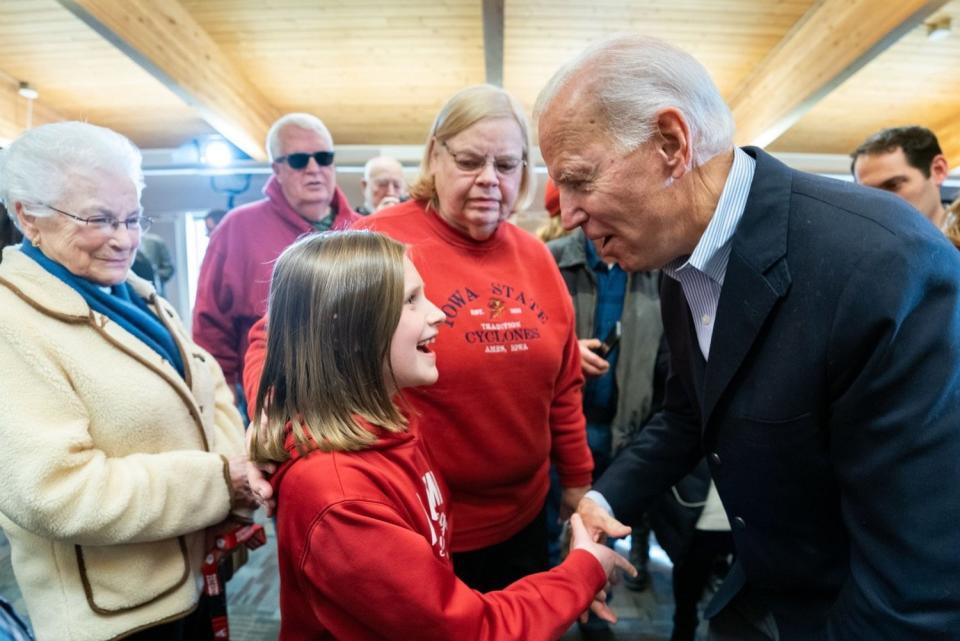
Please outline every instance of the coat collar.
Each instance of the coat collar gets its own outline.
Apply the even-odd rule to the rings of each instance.
[[[793,179],[793,171],[760,149],[748,147],[743,150],[757,160],[756,168],[745,211],[734,235],[725,281],[719,301],[710,357],[706,367],[703,395],[702,418],[706,426],[721,396],[748,353],[776,302],[786,294],[792,282],[787,261],[787,238]]]
[[[152,285],[132,273],[128,274],[128,280],[137,295],[142,296],[170,331],[181,354],[185,370],[182,378],[174,366],[165,361],[144,343],[106,316],[92,310],[84,299],[74,290],[20,251],[18,247],[12,246],[3,249],[3,259],[0,265],[0,287],[4,287],[41,313],[69,324],[89,326],[104,339],[161,376],[177,391],[195,419],[206,449],[208,443],[201,416],[192,391],[192,362],[184,346],[188,340],[179,325],[172,322],[175,314],[169,304],[157,295]]]
[[[587,264],[587,258],[585,248],[585,236],[582,228],[578,227],[567,235],[552,242],[551,246],[555,248],[556,261],[560,269],[566,269]]]
[[[3,259],[0,268],[0,282],[37,309],[47,314],[69,322],[88,322],[92,311],[82,296],[43,268],[35,261],[21,252],[18,246],[10,246],[3,249]],[[128,276],[128,281],[136,293],[152,305],[156,299],[156,291],[150,283],[130,272]]]
[[[276,214],[288,224],[304,233],[314,231],[314,228],[310,222],[298,214],[289,203],[283,193],[280,184],[272,174],[261,191],[271,203]],[[334,189],[334,193],[331,203],[331,208],[334,218],[331,229],[347,229],[351,223],[360,218],[351,208],[348,201],[341,189],[337,185]]]

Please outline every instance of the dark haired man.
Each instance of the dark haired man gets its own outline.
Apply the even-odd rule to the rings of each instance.
[[[948,173],[948,163],[933,132],[923,127],[915,126],[906,126],[884,129],[870,136],[852,153],[851,171],[857,183],[891,192],[910,203],[937,227],[943,229],[946,215],[940,193],[940,188]]]

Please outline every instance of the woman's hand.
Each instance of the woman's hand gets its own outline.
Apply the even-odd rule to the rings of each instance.
[[[231,510],[242,509],[254,510],[259,507],[259,503],[251,488],[248,478],[249,468],[253,467],[247,458],[246,454],[239,454],[228,459],[228,463],[230,482],[231,504]]]
[[[247,468],[247,479],[251,490],[258,502],[264,509],[268,517],[273,516],[276,506],[276,501],[273,497],[273,488],[268,479],[271,475],[275,473],[277,468],[276,464],[267,462],[258,464],[251,462]],[[247,429],[246,438],[246,446],[249,459],[251,442],[255,428],[251,426]],[[260,422],[262,428],[267,422],[266,413],[261,413]]]
[[[579,514],[575,513],[570,519],[571,541],[570,550],[582,549],[593,555],[601,564],[608,578],[608,585],[617,579],[616,571],[618,567],[634,577],[638,572],[628,560],[607,546],[595,541],[585,526]],[[606,603],[606,596],[607,590],[601,590],[595,597],[590,608],[599,618],[614,624],[617,620],[615,614]],[[585,622],[586,613],[580,617]]]

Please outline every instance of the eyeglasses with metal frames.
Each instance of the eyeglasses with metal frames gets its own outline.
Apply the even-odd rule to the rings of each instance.
[[[481,172],[491,162],[496,173],[502,176],[506,176],[514,174],[527,164],[526,159],[510,156],[493,157],[473,154],[469,152],[455,152],[448,147],[446,141],[441,141],[441,145],[453,159],[456,166],[460,171],[466,174],[475,174]]]
[[[112,216],[94,216],[87,218],[80,217],[57,208],[50,205],[42,205],[47,208],[72,219],[94,231],[106,234],[115,233],[121,225],[131,232],[146,232],[151,226],[153,222],[152,218],[138,215],[132,216],[122,221]]]

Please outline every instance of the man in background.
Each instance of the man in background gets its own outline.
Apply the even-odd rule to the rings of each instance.
[[[225,216],[227,212],[222,209],[210,209],[204,217],[204,223],[207,237],[209,237]]]
[[[941,187],[948,174],[948,164],[935,135],[931,130],[918,126],[906,126],[885,129],[873,134],[852,153],[851,171],[857,183],[891,192],[909,203],[941,230],[945,229],[946,211],[941,198]]]
[[[4,247],[22,242],[22,235],[13,223],[13,219],[7,214],[7,211],[2,203],[0,203],[0,251]],[[2,252],[0,252],[0,260],[2,260]]]
[[[166,282],[171,279],[175,271],[170,252],[164,240],[159,236],[149,233],[143,233],[141,237],[141,242],[137,252],[137,256],[132,268],[137,275],[152,282],[158,293],[163,297]]]
[[[384,207],[401,202],[407,198],[407,186],[402,165],[398,160],[385,156],[379,156],[371,159],[365,164],[363,177],[361,181],[364,197],[364,204],[355,210],[359,215],[368,215]]]
[[[279,118],[269,130],[266,143],[273,173],[263,189],[264,199],[235,208],[227,214],[213,232],[200,271],[196,303],[193,318],[193,339],[217,359],[229,384],[239,386],[241,381],[243,357],[247,347],[247,334],[252,324],[266,312],[273,262],[285,248],[303,234],[334,229],[346,229],[357,217],[336,182],[333,139],[320,118],[304,113],[292,113]],[[238,391],[237,400],[242,404],[243,394]]]

